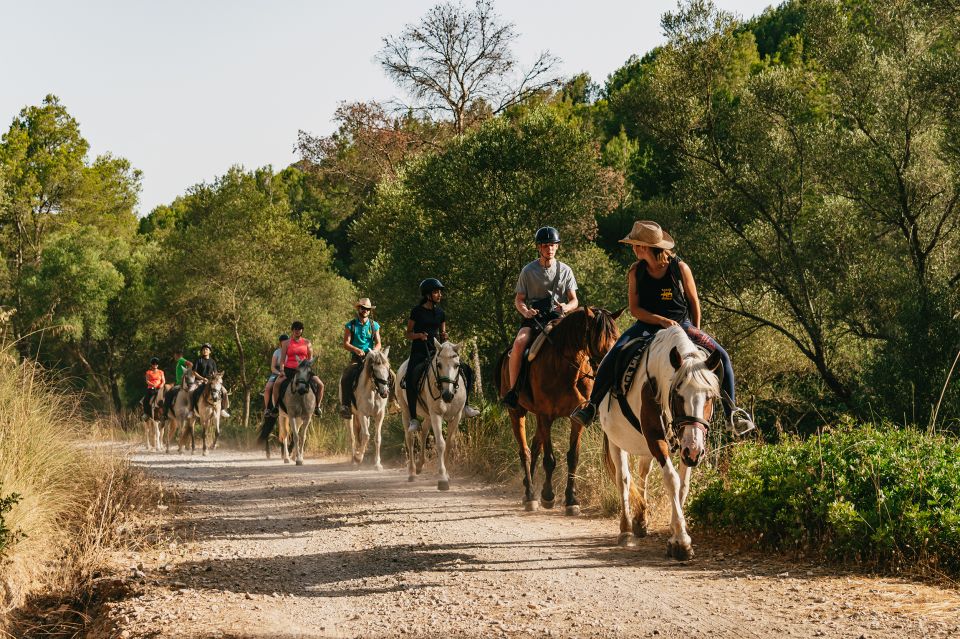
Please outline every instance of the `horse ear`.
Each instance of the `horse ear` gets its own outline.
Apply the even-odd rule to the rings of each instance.
[[[591,319],[594,318],[595,314],[595,308],[590,306],[586,306],[585,309],[586,316]]]
[[[682,359],[677,348],[673,347],[670,352],[669,356],[670,362],[674,369],[677,370],[681,367]]]
[[[452,343],[451,346],[455,353],[459,354],[462,347],[462,343]]]
[[[434,345],[436,349],[436,350],[440,350],[442,346],[442,345],[434,336],[433,341]]]
[[[383,354],[384,358],[389,358],[389,354],[390,348],[389,346],[384,349],[383,350]]]
[[[617,320],[623,313],[626,309],[626,306],[624,306],[619,309],[610,315],[613,320]]]
[[[707,368],[717,374],[722,365],[722,359],[718,350],[714,350],[708,357],[705,363],[705,365]]]

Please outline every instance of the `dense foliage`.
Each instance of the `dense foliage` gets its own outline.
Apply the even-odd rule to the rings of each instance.
[[[849,422],[804,440],[791,439],[778,445],[746,444],[735,447],[723,475],[716,475],[692,500],[687,513],[698,523],[715,529],[734,531],[769,547],[820,551],[834,559],[853,559],[911,571],[932,569],[960,575],[960,443],[955,439],[888,424],[872,425]]]

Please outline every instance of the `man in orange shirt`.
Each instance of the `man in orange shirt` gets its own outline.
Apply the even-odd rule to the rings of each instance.
[[[163,387],[165,383],[165,376],[163,370],[159,368],[159,359],[153,356],[150,361],[150,368],[145,372],[146,389],[146,393],[143,400],[144,416],[146,417],[151,415],[151,403],[153,399]]]

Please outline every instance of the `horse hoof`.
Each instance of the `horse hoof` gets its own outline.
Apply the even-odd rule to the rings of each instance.
[[[633,535],[639,538],[647,537],[647,528],[646,524],[640,524],[634,523],[633,528]]]
[[[533,500],[525,502],[524,507],[526,511],[531,512],[538,511],[540,506],[540,502],[536,500]]]
[[[581,513],[581,509],[579,505],[569,505],[571,506],[566,506],[565,511],[565,515],[570,516],[579,516]]]
[[[408,482],[414,482],[416,478],[415,479],[415,475],[411,475],[409,476],[408,477]]]
[[[554,507],[555,503],[555,499],[549,499],[551,500],[543,499],[541,502],[542,507],[546,509],[551,509]]]
[[[449,480],[439,480],[437,486],[439,491],[447,491],[450,489],[450,485]]]
[[[283,463],[288,464],[290,463],[290,460],[288,459],[283,459]]]
[[[305,462],[301,459],[299,459],[294,463],[298,466],[302,466],[304,463]]]
[[[374,469],[379,472],[383,470],[383,466],[380,464],[375,464]]]
[[[690,561],[694,556],[694,552],[691,546],[684,546],[678,543],[668,542],[667,552],[667,556],[679,561]]]
[[[619,534],[618,541],[618,546],[623,547],[636,547],[636,540],[632,533],[628,532],[624,532]]]

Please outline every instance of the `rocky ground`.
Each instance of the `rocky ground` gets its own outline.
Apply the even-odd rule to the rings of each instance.
[[[301,468],[263,459],[262,454],[218,451],[207,458],[137,454],[134,460],[183,494],[184,502],[171,517],[176,539],[148,553],[126,555],[118,559],[133,588],[126,599],[111,604],[95,635],[104,637],[279,638],[310,637],[816,637],[960,637],[960,595],[949,589],[873,577],[751,553],[734,552],[693,536],[697,558],[684,564],[665,558],[666,530],[656,528],[636,549],[616,547],[617,522],[606,518],[564,517],[562,510],[525,513],[518,495],[455,477],[450,492],[439,492],[431,473],[410,484],[401,468],[354,470],[347,461],[310,459]]]

